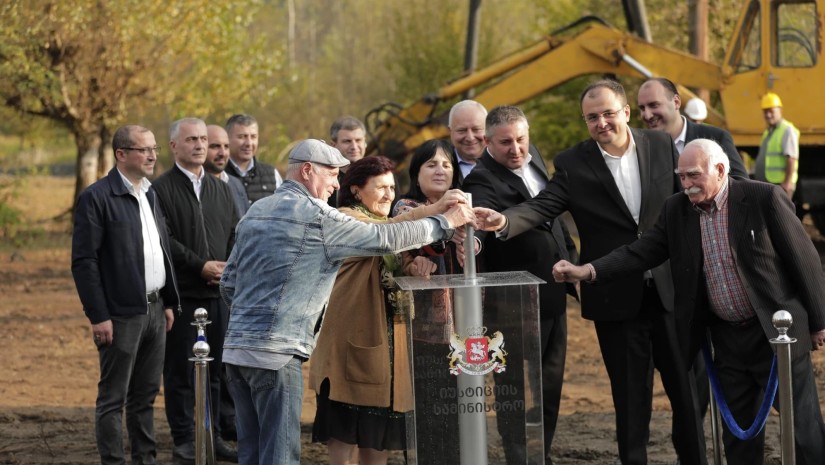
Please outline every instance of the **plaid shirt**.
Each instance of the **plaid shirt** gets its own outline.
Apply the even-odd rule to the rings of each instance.
[[[704,263],[704,272],[710,305],[710,309],[720,318],[729,322],[737,323],[746,321],[756,316],[737,271],[730,247],[728,235],[728,191],[729,183],[727,177],[722,187],[707,210],[695,205],[693,206],[699,214]]]

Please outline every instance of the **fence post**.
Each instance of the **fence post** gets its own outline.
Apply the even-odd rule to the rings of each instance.
[[[208,314],[204,308],[199,308],[194,311],[194,320],[191,324],[197,328],[197,338],[193,348],[194,357],[188,359],[195,363],[195,465],[215,465],[215,459],[212,423],[212,416],[210,412],[209,397],[210,388],[209,384],[208,363],[214,359],[209,357],[210,347],[206,340],[205,327],[212,322],[207,320]]]
[[[778,404],[780,409],[780,425],[781,457],[783,465],[795,465],[794,430],[793,398],[792,387],[791,358],[791,344],[795,343],[797,339],[788,337],[787,333],[793,322],[791,314],[784,310],[780,310],[773,314],[772,321],[773,325],[778,331],[778,337],[770,339],[770,343],[775,346],[777,361],[779,392]]]

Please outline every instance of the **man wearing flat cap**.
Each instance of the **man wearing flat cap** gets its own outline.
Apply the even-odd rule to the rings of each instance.
[[[335,210],[325,202],[338,186],[338,169],[350,163],[338,150],[319,140],[300,141],[290,152],[286,182],[272,195],[255,202],[237,226],[235,245],[221,278],[221,294],[232,310],[223,348],[230,390],[235,402],[240,464],[300,464],[300,414],[303,392],[302,363],[310,357],[337,272],[345,259],[352,256],[379,256],[414,248],[451,237],[456,228],[474,220],[473,212],[465,203],[456,204],[442,214],[413,221],[390,224],[371,224],[360,222]]]

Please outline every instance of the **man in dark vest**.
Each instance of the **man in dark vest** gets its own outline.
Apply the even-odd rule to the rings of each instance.
[[[282,178],[276,169],[271,165],[258,161],[255,156],[258,148],[258,123],[254,117],[244,114],[236,114],[228,119],[225,128],[229,136],[230,154],[230,160],[226,168],[227,173],[240,179],[244,185],[250,205],[261,198],[271,195],[282,182]]]

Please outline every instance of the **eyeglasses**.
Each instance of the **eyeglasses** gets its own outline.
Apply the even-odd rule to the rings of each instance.
[[[160,146],[155,146],[153,147],[121,147],[120,150],[129,150],[136,151],[145,156],[153,152],[157,155],[159,155],[161,150]]]
[[[617,110],[610,110],[595,114],[589,114],[584,116],[584,120],[585,120],[587,124],[597,124],[602,117],[606,121],[611,121],[615,119],[625,108],[623,107]]]

